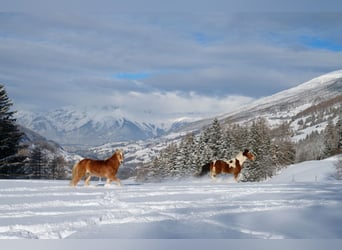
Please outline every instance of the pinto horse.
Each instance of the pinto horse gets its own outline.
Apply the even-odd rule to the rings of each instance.
[[[113,181],[117,182],[117,184],[121,186],[121,181],[115,176],[118,170],[120,165],[124,159],[122,150],[116,150],[113,155],[109,158],[105,160],[84,159],[75,164],[72,171],[72,179],[70,183],[71,186],[76,186],[79,181],[86,175],[88,176],[85,181],[85,185],[89,185],[89,182],[92,176],[103,177],[107,177],[106,185],[109,185]]]
[[[227,161],[225,160],[218,160],[212,161],[202,166],[201,174],[200,172],[198,176],[202,176],[209,172],[210,172],[210,176],[214,179],[216,178],[216,175],[223,173],[233,174],[234,175],[234,179],[238,182],[238,177],[243,167],[244,162],[248,159],[253,161],[255,160],[255,156],[247,149],[246,149],[242,152],[238,153],[235,157]]]

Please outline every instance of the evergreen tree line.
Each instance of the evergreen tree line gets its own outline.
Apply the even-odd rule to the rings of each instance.
[[[23,134],[19,130],[15,122],[17,121],[12,116],[16,113],[11,110],[12,103],[8,97],[4,86],[0,84],[0,179],[3,174],[10,171],[14,168],[18,167],[24,159],[17,153],[20,149],[20,141]]]
[[[68,164],[63,157],[53,153],[42,146],[38,144],[27,147],[21,147],[20,151],[17,154],[17,159],[21,159],[15,163],[5,165],[8,167],[1,166],[0,170],[0,178],[7,178],[14,179],[12,178],[29,179],[63,179],[67,178],[69,165]]]
[[[327,125],[325,129],[319,132],[317,130],[311,133],[301,140],[296,144],[296,162],[300,162],[310,160],[318,160],[342,153],[342,124],[341,113],[335,125],[332,120],[329,120]]]
[[[15,112],[10,110],[13,104],[8,97],[4,86],[0,84],[0,178],[36,178],[59,179],[67,178],[66,163],[62,157],[55,154],[49,145],[44,145],[44,142],[29,146],[29,145],[22,143],[24,135],[17,126],[14,116]]]
[[[290,133],[289,126],[284,124],[275,130],[270,129],[265,119],[261,118],[252,123],[250,126],[237,124],[224,128],[220,124],[216,118],[211,125],[205,129],[198,135],[188,134],[181,140],[179,144],[172,143],[162,150],[159,155],[150,162],[138,169],[136,178],[140,181],[160,181],[171,178],[175,179],[192,176],[196,176],[200,171],[202,166],[212,160],[220,159],[224,159],[228,160],[234,157],[241,151],[247,148],[253,152],[256,156],[256,160],[252,162],[246,162],[242,171],[242,181],[259,181],[271,177],[281,168],[294,162],[295,160],[295,149],[294,145],[290,140]],[[274,134],[278,134],[275,138]]]
[[[223,159],[229,160],[241,151],[246,148],[250,149],[256,156],[256,160],[252,162],[247,161],[241,173],[242,175],[241,181],[259,181],[264,180],[273,176],[281,169],[293,163],[309,160],[317,160],[326,158],[330,156],[342,153],[342,121],[340,118],[335,124],[331,119],[326,128],[320,132],[313,132],[304,139],[295,144],[290,139],[292,133],[288,123],[283,123],[279,127],[271,129],[264,118],[259,118],[250,125],[240,125],[236,124],[223,128],[216,118],[211,125],[205,129],[198,135],[188,134],[178,144],[172,143],[162,150],[159,155],[150,162],[139,168],[137,172],[137,179],[140,181],[161,181],[167,179],[177,179],[185,177],[194,176],[200,172],[202,166],[212,160]],[[340,159],[337,169],[337,175],[342,176],[342,165]]]

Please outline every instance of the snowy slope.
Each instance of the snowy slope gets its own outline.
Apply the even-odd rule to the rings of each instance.
[[[270,180],[268,181],[271,183],[278,183],[301,182],[327,182],[333,180],[334,176],[336,157],[330,157],[332,158],[325,159],[321,161],[309,161],[303,162],[296,164],[291,165],[284,169]]]
[[[329,239],[342,237],[342,204],[341,183],[325,177],[332,174],[334,158],[322,161],[315,161],[292,166],[270,182],[258,183],[227,183],[221,181],[214,183],[208,178],[200,179],[190,179],[183,182],[142,184],[129,180],[123,181],[124,187],[115,186],[105,187],[101,183],[93,182],[91,187],[84,187],[82,182],[75,188],[69,187],[67,181],[11,180],[0,180],[0,239],[20,239],[24,238],[49,239],[71,238],[75,239],[150,238],[162,239],[169,238],[221,238],[225,239],[248,238],[264,239],[309,238]],[[317,181],[306,176],[313,170],[317,177]],[[285,176],[296,175],[296,183]]]
[[[268,121],[271,126],[280,124],[284,122],[289,122],[291,127],[295,133],[293,140],[296,141],[304,137],[309,133],[315,130],[321,131],[325,128],[328,119],[336,119],[336,114],[331,113],[333,109],[342,109],[342,70],[338,70],[318,77],[287,90],[282,91],[273,95],[258,99],[252,103],[242,107],[236,111],[217,117],[222,124],[241,123],[251,122],[257,118],[264,117]],[[183,126],[179,131],[195,130],[199,130],[212,122],[213,118],[197,121]],[[307,118],[316,117],[321,116],[322,122],[307,120]],[[298,126],[302,119],[303,125]]]

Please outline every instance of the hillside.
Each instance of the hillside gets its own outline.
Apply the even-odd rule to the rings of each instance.
[[[217,117],[222,125],[228,125],[232,123],[243,123],[250,122],[261,117],[265,117],[270,125],[278,125],[284,122],[289,122],[294,132],[293,140],[297,140],[301,138],[311,131],[316,130],[320,131],[324,129],[329,119],[337,119],[338,112],[342,108],[342,69],[316,78],[292,88],[258,100],[233,112]],[[199,130],[211,123],[213,119],[207,119],[187,124],[178,131],[183,131]]]
[[[20,150],[19,155],[24,157],[25,159],[16,170],[17,171],[10,176],[12,178],[66,178],[70,174],[72,165],[77,161],[81,159],[79,155],[67,152],[64,148],[57,143],[51,140],[49,140],[37,133],[25,127],[18,125],[19,129],[23,134],[20,144],[22,149]]]

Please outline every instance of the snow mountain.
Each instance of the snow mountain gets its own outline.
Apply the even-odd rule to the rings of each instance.
[[[20,111],[17,116],[18,122],[46,137],[54,140],[73,152],[86,157],[93,157],[101,159],[109,157],[116,148],[122,148],[125,153],[125,165],[133,169],[149,161],[170,143],[180,141],[181,137],[189,132],[198,131],[211,124],[215,117],[193,122],[177,122],[166,125],[164,124],[156,125],[144,122],[136,122],[126,118],[121,112],[119,108],[110,106],[99,109],[78,109],[71,107],[56,110],[52,112],[39,114]],[[330,119],[336,122],[342,109],[342,69],[316,78],[292,88],[258,100],[233,112],[217,117],[222,125],[228,125],[232,123],[242,123],[251,122],[260,117],[266,118],[272,127],[285,122],[289,123],[293,131],[293,140],[297,141],[314,131],[323,131]]]
[[[217,117],[222,125],[228,125],[234,123],[239,123],[241,124],[251,122],[258,118],[263,117],[268,121],[271,126],[276,126],[285,122],[289,123],[294,133],[292,140],[296,141],[303,138],[312,131],[317,130],[322,131],[325,127],[330,119],[336,122],[339,118],[338,115],[342,109],[342,70],[338,70],[318,77],[297,86],[270,96],[259,99],[252,103],[233,112]],[[187,124],[177,131],[183,132],[200,130],[211,123],[213,119],[206,119]]]
[[[292,140],[296,142],[312,132],[324,130],[330,119],[336,123],[339,118],[339,113],[342,109],[342,70],[330,73],[316,78],[292,88],[258,100],[233,112],[217,117],[221,124],[227,126],[233,123],[248,123],[260,117],[265,117],[271,126],[276,126],[284,122],[289,123],[293,131],[293,135]],[[97,157],[101,159],[109,157],[115,148],[120,148],[124,150],[125,154],[125,166],[134,169],[152,160],[156,155],[170,143],[176,143],[180,142],[181,138],[190,132],[199,132],[205,127],[209,125],[213,122],[214,117],[193,122],[190,122],[172,130],[168,133],[157,138],[152,138],[133,142],[114,142],[82,150],[78,149],[74,151],[79,154],[88,156]]]
[[[38,113],[22,111],[18,111],[17,118],[18,123],[29,128],[45,137],[55,141],[65,146],[70,145],[94,146],[112,142],[144,140],[148,138],[160,136],[175,126],[180,126],[179,122],[172,124],[165,124],[163,123],[158,125],[141,121],[136,121],[126,118],[118,107],[108,106],[98,108],[86,108],[80,109],[73,107],[67,107],[44,113]]]

